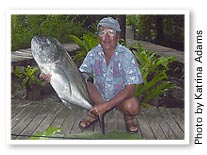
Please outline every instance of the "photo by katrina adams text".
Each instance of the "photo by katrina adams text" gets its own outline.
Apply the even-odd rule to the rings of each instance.
[[[196,33],[196,49],[194,50],[195,54],[194,63],[196,67],[194,73],[195,73],[194,78],[195,76],[194,83],[194,101],[195,107],[196,107],[194,112],[195,116],[195,124],[194,126],[196,130],[194,137],[194,144],[202,144],[203,136],[203,112],[204,107],[203,98],[203,65],[202,67],[203,59],[203,31],[201,30],[197,30]]]

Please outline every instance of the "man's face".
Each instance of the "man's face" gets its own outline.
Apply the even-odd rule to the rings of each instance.
[[[100,43],[105,52],[108,51],[114,51],[116,48],[117,43],[118,39],[118,33],[114,30],[110,28],[106,27],[104,27],[100,26],[99,31],[99,37]]]

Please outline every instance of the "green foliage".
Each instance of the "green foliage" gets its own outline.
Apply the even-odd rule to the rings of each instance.
[[[148,41],[152,40],[156,37],[155,34],[155,25],[156,27],[155,20],[155,16],[151,15],[128,15],[127,18],[127,25],[132,26],[135,31],[135,34],[139,40],[144,40]]]
[[[139,23],[140,17],[140,15],[127,15],[126,21],[126,25],[131,26],[134,28],[137,28]]]
[[[24,72],[23,70],[22,72],[18,66],[16,66],[14,72],[14,73],[21,81],[21,86],[23,89],[28,86],[30,88],[32,88],[34,84],[41,85],[42,83],[36,75],[37,72],[39,72],[39,68],[30,66],[24,68]]]
[[[184,15],[127,15],[127,25],[132,26],[134,29],[136,34],[136,38],[139,40],[141,40],[152,41],[156,39],[161,40],[171,40],[176,42],[183,43],[184,41]],[[161,30],[163,34],[162,35],[164,36],[159,36],[156,34],[160,34],[160,27],[162,26]]]
[[[165,25],[164,27],[165,37],[176,42],[183,42],[184,40],[184,16],[182,15],[176,16],[172,16],[172,15],[170,16],[165,16],[165,18],[163,20],[163,24]]]
[[[30,140],[46,140],[51,137],[52,137],[63,129],[56,127],[49,127],[43,132],[39,132],[36,134],[32,135],[29,139]]]
[[[89,51],[97,45],[99,41],[97,36],[90,33],[86,33],[88,34],[84,34],[82,38],[78,38],[78,37],[74,35],[70,35],[70,37],[80,48],[80,49],[76,54],[74,57],[74,60],[78,62],[82,62],[85,57]]]
[[[12,15],[11,18],[12,46],[12,50],[16,50],[22,48],[29,48],[30,46],[30,42],[32,38],[33,37],[37,35],[44,35],[54,37],[64,43],[64,42],[68,42],[70,41],[68,37],[69,34],[74,34],[78,36],[79,36],[86,31],[83,27],[84,20],[76,20],[76,16],[74,15],[69,15],[71,16],[65,15]]]
[[[179,87],[169,81],[168,82],[168,78],[167,71],[169,70],[168,65],[172,62],[176,60],[176,58],[174,57],[170,57],[158,56],[154,53],[150,51],[143,49],[141,45],[139,43],[138,47],[138,51],[133,50],[133,52],[137,60],[144,83],[141,85],[137,85],[136,88],[136,96],[138,97],[142,104],[150,104],[150,101],[154,98],[169,90],[170,89],[178,89]]]
[[[30,140],[41,140],[56,139],[90,139],[90,140],[97,139],[109,139],[114,140],[112,139],[123,140],[123,139],[127,140],[127,139],[131,140],[135,139],[133,140],[143,139],[140,134],[132,134],[125,132],[119,132],[111,131],[113,132],[108,132],[104,135],[101,133],[93,133],[95,132],[89,133],[84,133],[72,134],[64,135],[64,138],[63,135],[57,134],[63,129],[56,127],[48,127],[45,131],[37,133],[37,134],[32,135],[29,139]]]

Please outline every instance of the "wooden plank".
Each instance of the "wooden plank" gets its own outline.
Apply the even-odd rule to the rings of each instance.
[[[159,112],[157,109],[153,109],[151,110],[147,113],[145,114],[145,118],[148,122],[154,134],[156,140],[157,139],[166,139],[166,137],[161,127],[160,126],[160,122],[164,121],[163,120],[161,117],[160,119]]]
[[[34,133],[34,132],[40,124],[45,118],[48,114],[47,112],[46,112],[42,114],[38,114],[30,123],[19,135],[21,135],[16,138],[19,139],[26,139],[30,137],[30,135],[33,135]],[[22,135],[29,135],[27,136],[20,136]]]
[[[75,120],[74,116],[76,112],[73,110],[68,110],[66,117],[66,119],[64,121],[62,126],[63,134],[66,135],[70,134],[74,124],[74,120]]]
[[[60,112],[59,110],[59,114],[58,112],[52,124],[51,125],[51,126],[58,127],[60,127],[58,128],[62,127],[62,123],[63,123],[66,117],[67,113],[67,108],[65,107],[61,107]]]
[[[172,130],[167,123],[161,113],[160,110],[159,111],[158,115],[159,115],[158,119],[154,120],[157,122],[158,122],[160,127],[164,133],[166,137],[166,139],[176,139],[176,137]]]
[[[140,128],[141,136],[142,134],[143,139],[155,139],[154,133],[153,132],[150,126],[148,121],[146,120],[147,114],[146,115],[146,110],[143,110],[142,108],[141,112],[137,117]]]
[[[27,48],[29,49],[20,49],[16,51],[12,51],[12,53],[20,52],[24,52],[31,53],[31,48]]]
[[[181,109],[177,108],[172,108],[174,109],[167,109],[167,110],[172,116],[175,121],[179,126],[184,133],[184,113]]]
[[[41,103],[40,105],[39,103],[39,109],[36,110],[37,115],[36,116],[28,125],[20,134],[21,135],[33,135],[35,130],[37,129],[41,122],[45,119],[49,112],[48,110],[50,106],[51,108],[51,104],[47,103],[44,108]],[[29,137],[26,136],[20,136],[16,138],[20,139],[24,139]],[[34,108],[33,110],[35,110]]]
[[[16,51],[12,51],[11,54],[11,58],[12,62],[24,61],[29,59],[29,60],[33,59],[32,52],[31,53],[31,48],[27,48],[29,49],[21,49]],[[75,50],[79,49],[78,45],[74,43],[69,43],[67,44],[63,44],[63,47],[68,51],[77,51]]]
[[[12,55],[12,62],[19,60],[23,60],[32,59],[34,58],[32,56],[24,55]]]
[[[49,112],[45,118],[34,132],[34,134],[39,133],[37,132],[42,132],[46,130],[54,120],[55,116],[55,114],[50,113]],[[59,111],[58,109],[56,113]]]
[[[26,112],[31,109],[30,108],[29,106],[25,106],[27,107],[23,107],[18,114],[14,116],[11,120],[11,128],[13,128],[24,118],[27,113]]]
[[[74,105],[73,110],[66,109],[60,102],[59,99],[53,99],[58,97],[54,97],[45,100],[39,101],[34,101],[18,100],[21,102],[18,104],[12,104],[12,112],[11,117],[12,127],[12,133],[15,133],[23,135],[31,135],[36,133],[39,131],[45,131],[48,127],[53,126],[59,127],[63,129],[61,133],[63,135],[67,135],[71,133],[77,134],[84,132],[101,132],[100,127],[98,122],[93,126],[83,131],[78,127],[79,122],[88,112]],[[144,139],[184,139],[184,112],[180,109],[172,109],[160,108],[160,111],[156,110],[154,111],[147,109],[142,109],[141,113],[137,117],[138,122],[140,130],[139,132]],[[122,113],[117,110],[115,110],[106,114],[105,118],[105,122],[106,132],[117,131],[125,131],[125,124]],[[11,139],[24,139],[28,137],[21,137],[12,136]],[[17,103],[18,101],[13,102]]]
[[[22,110],[24,105],[22,105],[22,102],[25,102],[21,99],[15,99],[15,102],[14,99],[12,99],[11,102],[11,118],[14,118],[20,111],[21,110]]]
[[[33,112],[30,110],[28,111],[27,111],[23,118],[22,118],[20,122],[18,122],[18,124],[14,127],[12,129],[12,133],[14,134],[18,134],[19,135],[26,127],[34,118],[37,114],[36,112]],[[33,110],[35,111],[35,109]]]
[[[118,129],[118,124],[117,119],[115,113],[115,109],[109,112],[105,115],[105,132],[117,131]]]
[[[63,105],[59,113],[57,113],[56,117],[53,122],[50,126],[53,127],[57,127],[62,129],[62,127],[63,129],[63,123],[65,120],[68,114],[68,108],[67,108],[64,106]],[[65,135],[64,134],[63,130],[61,130],[61,132],[59,134]]]
[[[113,110],[105,114],[104,119],[105,132],[117,131],[119,130],[118,125],[119,121],[118,123],[118,116],[117,114],[118,110]],[[94,132],[101,133],[101,130],[99,122],[97,122],[94,126]]]
[[[33,54],[25,51],[16,51],[12,53],[12,56],[27,56],[34,57],[31,55]]]
[[[18,52],[30,54],[32,55],[31,50],[31,48],[27,48],[29,49],[23,49],[16,51],[14,51],[15,53]]]
[[[15,133],[13,131],[14,128],[16,131],[17,128],[20,128],[17,126],[19,122],[20,123],[25,116],[30,109],[31,111],[30,104],[32,103],[26,103],[29,101],[21,100],[22,99],[18,100],[14,103],[16,104],[13,104],[13,102],[10,103],[12,104],[11,107],[12,105],[11,109],[12,109],[11,114],[11,134]],[[11,139],[16,139],[17,136],[11,136]],[[18,127],[15,129],[15,125],[16,126]],[[15,105],[16,106],[12,106],[14,105]]]
[[[48,113],[45,118],[41,123],[36,129],[33,134],[36,134],[38,132],[42,132],[46,130],[51,124],[54,120],[57,114],[58,112],[59,114],[60,109],[60,105],[58,104],[54,104],[52,105],[51,103],[50,110],[48,107],[47,111],[48,109]]]
[[[21,107],[24,109],[23,112],[21,112],[18,114],[17,115],[19,121],[15,123],[17,124],[13,125],[15,124],[12,124],[12,134],[14,134],[19,135],[26,127],[36,115],[36,110],[37,112],[35,105],[32,105],[32,107],[29,103],[28,106],[27,104],[25,109],[24,107],[26,106]],[[13,119],[17,120],[14,118],[13,118]]]
[[[98,122],[94,124],[93,128],[93,132],[100,133],[101,133],[101,130],[99,122]],[[104,118],[104,127],[106,124],[105,115]]]
[[[184,134],[180,127],[178,125],[172,117],[172,115],[166,110],[162,110],[163,109],[159,110],[163,113],[161,113],[164,118],[169,126],[172,130],[176,137],[176,139],[183,139],[184,138]]]
[[[122,132],[125,131],[126,131],[126,127],[125,122],[123,116],[123,114],[119,111],[117,109],[116,113],[116,117],[118,125],[118,131]]]
[[[81,133],[84,131],[78,127],[80,126],[78,126],[81,119],[86,115],[86,111],[85,111],[81,109],[76,109],[78,110],[74,109],[76,112],[75,114],[74,112],[74,119],[73,126],[70,133],[74,134],[77,133]],[[90,130],[91,126],[89,129],[86,130]],[[84,130],[85,132],[87,131],[85,130]]]
[[[157,122],[165,135],[166,139],[176,139],[176,137],[172,130],[166,122],[160,111],[161,110],[158,110],[157,114],[158,118],[157,116],[154,121]]]

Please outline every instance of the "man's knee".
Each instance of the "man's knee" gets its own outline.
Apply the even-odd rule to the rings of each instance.
[[[127,115],[138,115],[140,108],[139,102],[137,98],[136,97],[132,97],[126,100],[118,106],[118,109],[122,112]]]

